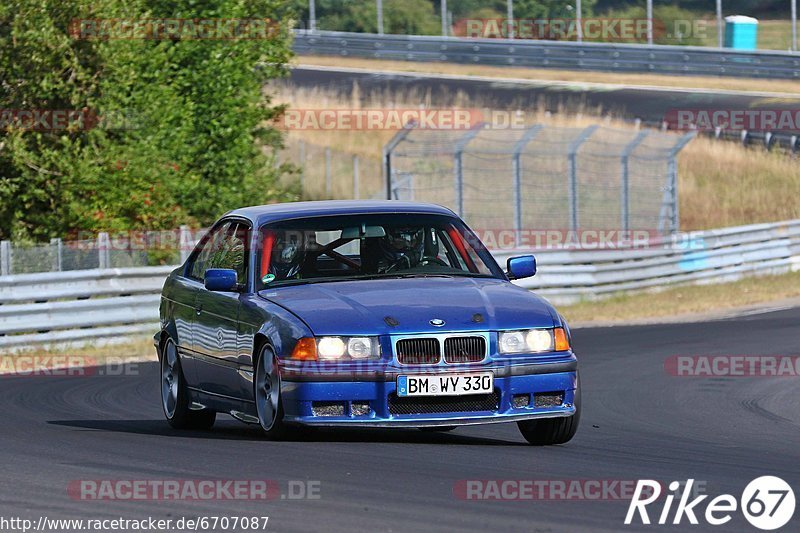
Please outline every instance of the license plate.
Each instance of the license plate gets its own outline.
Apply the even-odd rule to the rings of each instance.
[[[450,396],[491,393],[493,389],[493,375],[490,371],[486,373],[452,374],[426,375],[400,375],[397,379],[397,393],[398,397],[417,396]]]

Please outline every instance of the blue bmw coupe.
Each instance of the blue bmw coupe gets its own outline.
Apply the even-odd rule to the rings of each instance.
[[[202,239],[183,265],[172,272],[164,284],[160,305],[160,331],[153,337],[160,361],[162,407],[167,420],[175,428],[211,428],[218,412],[261,427],[268,438],[284,438],[295,426],[418,427],[445,430],[464,425],[515,421],[526,441],[536,445],[566,443],[576,433],[580,415],[580,392],[576,361],[566,320],[545,300],[509,281],[535,275],[536,263],[531,255],[510,258],[505,273],[472,231],[452,211],[437,205],[391,201],[329,201],[279,204],[238,209],[223,216]]]

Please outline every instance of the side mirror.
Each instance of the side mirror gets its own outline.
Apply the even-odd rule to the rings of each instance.
[[[212,291],[232,292],[237,290],[238,284],[236,271],[232,269],[209,269],[205,271],[204,278],[204,284],[206,289]]]
[[[522,256],[512,257],[507,260],[507,276],[511,279],[520,279],[534,276],[537,270],[535,257],[532,255],[526,255]]]

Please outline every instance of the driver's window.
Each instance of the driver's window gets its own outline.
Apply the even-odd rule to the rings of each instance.
[[[210,260],[216,250],[220,248],[220,243],[231,228],[233,222],[227,221],[210,232],[201,242],[200,249],[195,258],[193,263],[190,268],[189,273],[190,277],[202,281],[206,270],[213,267],[210,264]]]
[[[225,231],[224,236],[220,241],[218,249],[214,250],[209,258],[206,268],[213,268],[232,269],[236,271],[237,275],[237,283],[242,284],[246,283],[246,244],[248,236],[248,226],[242,223],[233,224]]]

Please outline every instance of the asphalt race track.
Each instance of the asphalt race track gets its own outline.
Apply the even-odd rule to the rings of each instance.
[[[614,75],[609,75],[609,84],[523,80],[515,81],[486,78],[464,78],[413,73],[371,72],[361,69],[341,69],[311,66],[294,66],[289,80],[293,86],[333,91],[349,99],[352,95],[353,83],[357,83],[365,99],[373,92],[402,93],[412,91],[427,95],[439,105],[450,105],[453,98],[460,93],[485,106],[503,109],[521,109],[541,107],[556,113],[560,108],[578,109],[582,107],[630,119],[639,119],[646,123],[658,124],[679,109],[700,110],[749,110],[753,109],[800,110],[800,97],[783,94],[658,87],[628,87],[614,84]],[[769,91],[769,80],[764,80],[764,91]]]
[[[438,434],[418,431],[314,431],[289,442],[265,442],[256,430],[222,415],[215,429],[205,432],[179,432],[169,429],[161,412],[156,364],[148,363],[129,376],[55,377],[0,377],[0,406],[4,415],[1,436],[0,516],[67,518],[167,518],[244,515],[269,516],[269,531],[500,531],[576,531],[665,530],[670,526],[623,526],[627,501],[473,501],[454,497],[454,484],[465,479],[610,480],[656,479],[665,482],[690,478],[704,481],[707,495],[729,493],[738,498],[748,481],[767,474],[782,476],[798,492],[800,482],[800,382],[797,377],[759,378],[690,378],[667,375],[663,364],[670,355],[799,355],[800,308],[705,323],[586,329],[574,331],[574,343],[581,359],[584,411],[577,437],[565,446],[538,448],[525,445],[514,425],[491,425]],[[319,482],[320,499],[253,501],[100,501],[76,499],[67,492],[70,481],[89,480],[194,479],[270,479],[278,482],[285,497],[290,480]],[[739,512],[723,527],[695,526],[691,530],[756,531]],[[798,531],[800,511],[783,530]],[[650,512],[655,520],[661,507]]]

